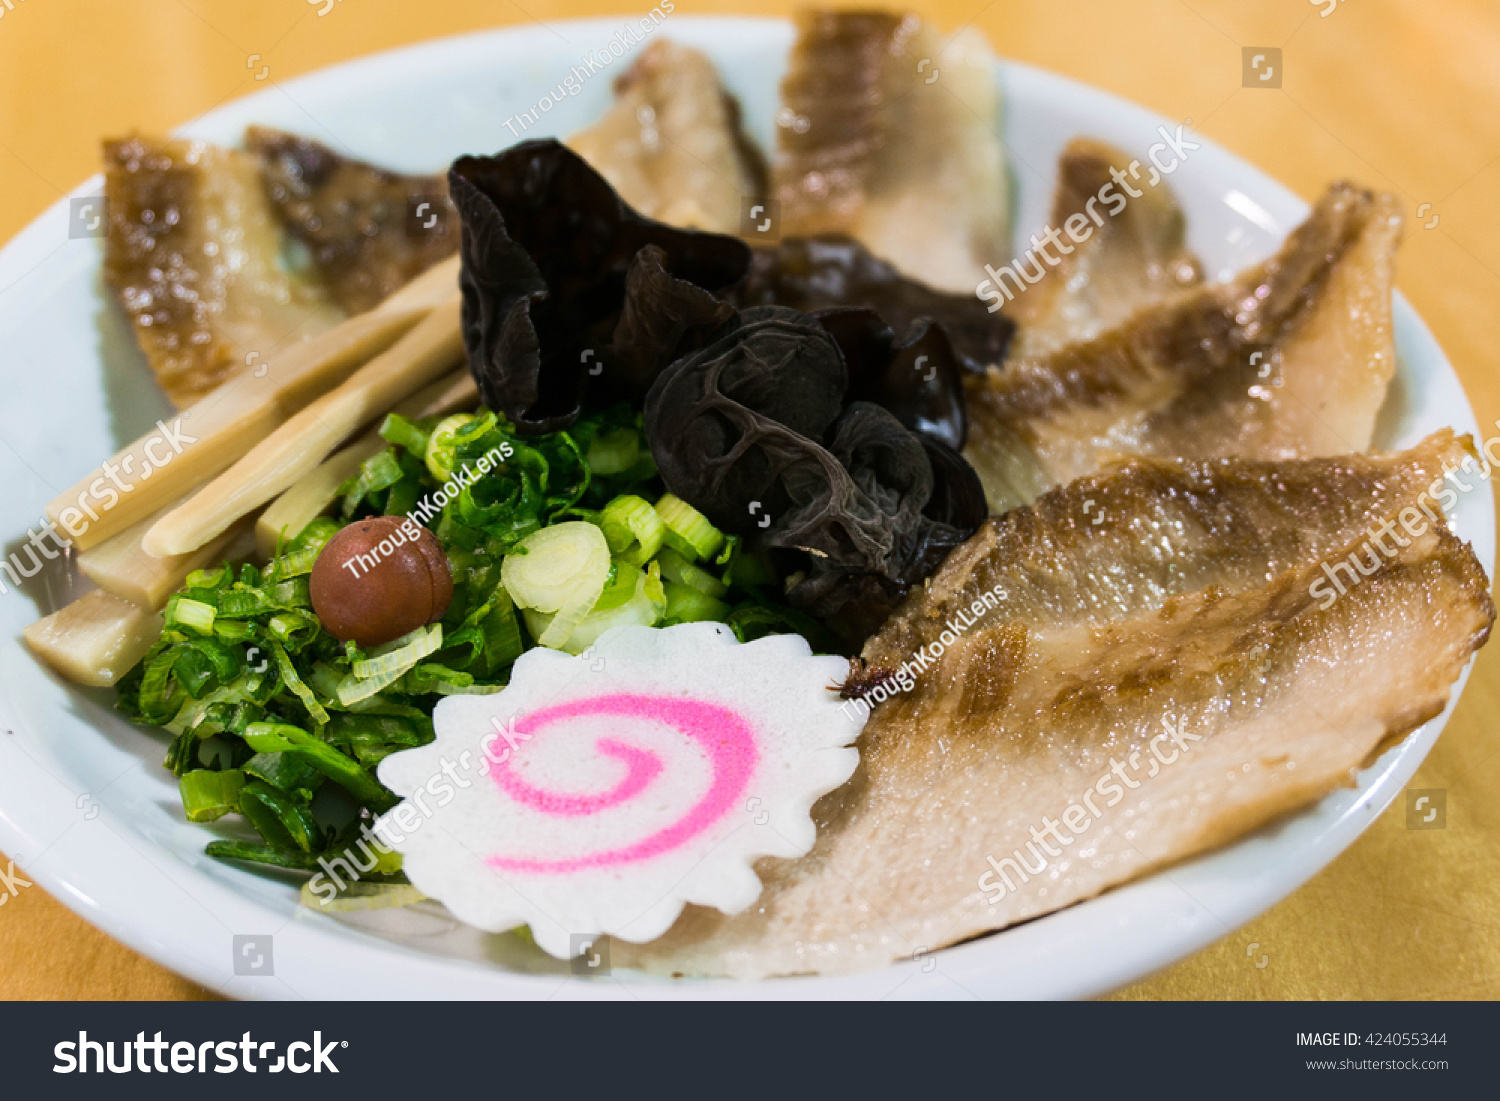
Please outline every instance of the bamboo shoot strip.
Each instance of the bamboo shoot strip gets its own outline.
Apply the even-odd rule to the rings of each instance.
[[[166,426],[183,438],[181,455],[171,445],[171,436],[159,428],[145,434],[46,506],[47,516],[61,526],[79,550],[96,546],[165,508],[232,465],[308,403],[343,382],[363,364],[390,347],[428,314],[425,307],[387,309],[383,306],[288,347],[268,360],[261,375],[247,369],[185,410]]]
[[[31,649],[61,674],[76,683],[93,686],[112,686],[128,671],[135,666],[160,636],[165,622],[161,615],[100,590],[94,590],[56,612],[26,627],[24,636]]]
[[[165,558],[148,555],[141,547],[142,540],[151,526],[174,506],[170,506],[155,517],[150,517],[118,535],[79,554],[77,559],[80,570],[101,589],[149,609],[160,609],[170,595],[179,588],[193,570],[218,565],[226,558],[237,557],[232,544],[252,530],[248,518],[236,524],[194,552]]]
[[[448,301],[459,288],[460,256],[455,254],[422,273],[394,292],[376,308],[380,311],[401,310],[419,308],[428,311]]]
[[[455,413],[471,411],[478,406],[480,400],[477,386],[472,375],[466,366],[413,396],[410,413],[399,405],[394,411],[414,419],[436,416],[445,417]]]
[[[255,527],[256,550],[267,559],[274,554],[278,537],[295,538],[312,520],[326,512],[337,499],[344,483],[358,474],[361,464],[388,446],[377,430],[372,430],[353,444],[337,452],[277,498],[262,514]],[[448,415],[473,408],[479,401],[477,387],[467,369],[463,369],[428,387],[396,407],[393,411],[412,418]]]
[[[263,557],[269,558],[274,555],[278,538],[293,539],[315,518],[324,514],[338,498],[340,489],[349,479],[358,476],[362,463],[387,447],[386,441],[375,433],[369,433],[351,445],[337,452],[283,493],[262,513],[255,529],[256,550]]]
[[[235,464],[149,530],[142,544],[147,553],[164,556],[188,553],[210,541],[239,519],[277,496],[315,468],[344,441],[397,403],[463,362],[464,351],[459,320],[461,300],[456,296],[436,309],[393,346],[353,374],[348,380],[294,415]]]

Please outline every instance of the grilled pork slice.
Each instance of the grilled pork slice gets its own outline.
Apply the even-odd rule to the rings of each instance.
[[[644,947],[614,944],[614,961],[658,971],[752,976],[865,969],[953,943],[1073,904],[1147,871],[1225,843],[1344,784],[1385,745],[1443,710],[1455,678],[1488,635],[1494,616],[1486,578],[1471,550],[1441,525],[1444,467],[1467,452],[1445,431],[1404,453],[1278,463],[1140,459],[1065,487],[985,524],[867,645],[857,684],[867,685],[942,649],[912,688],[876,705],[860,740],[861,764],[852,781],[814,807],[819,839],[809,856],[758,865],[766,889],[754,907],[734,917],[692,907],[664,938]]]
[[[1279,459],[1332,455],[1366,450],[1395,364],[1391,311],[1393,255],[1401,225],[1397,199],[1337,183],[1274,257],[1227,283],[1206,286],[1135,314],[1107,333],[1048,352],[1015,359],[971,382],[968,396],[971,428],[967,456],[980,476],[995,512],[1033,499],[1048,488],[1094,472],[1118,454]]]
[[[810,11],[797,17],[798,36],[782,86],[784,107],[778,118],[780,154],[773,168],[773,190],[780,203],[783,237],[848,234],[908,275],[944,290],[971,294],[983,276],[983,266],[1007,255],[1008,189],[999,137],[1001,102],[992,56],[978,32],[966,29],[944,44],[938,34],[914,15],[899,16],[888,13]]]
[[[678,226],[732,234],[740,233],[745,200],[762,201],[767,193],[767,171],[763,156],[742,129],[739,104],[723,87],[713,63],[700,51],[663,39],[652,42],[630,68],[615,81],[615,104],[598,122],[568,139],[568,145],[610,182],[628,204],[644,215]]]
[[[460,225],[443,176],[402,175],[344,156],[313,140],[267,128],[251,126],[246,133],[246,145],[261,158],[265,190],[288,231],[307,246],[316,265],[340,306],[351,315],[366,311],[436,263],[457,251]]]
[[[1185,219],[1173,192],[1163,178],[1151,187],[1138,162],[1118,148],[1086,137],[1073,140],[1060,156],[1058,186],[1049,225],[1057,231],[1059,242],[1048,251],[1060,262],[1050,268],[1033,259],[1027,269],[1027,279],[1042,269],[1034,285],[1007,279],[997,291],[1010,302],[1006,311],[1021,325],[1011,354],[1020,358],[1034,357],[1077,341],[1091,339],[1137,312],[1202,281],[1201,265],[1185,245]],[[1139,194],[1113,216],[1097,196],[1119,194],[1111,169],[1127,177],[1134,163]],[[1064,232],[1071,222],[1072,237]]]
[[[134,324],[135,334],[161,386],[180,409],[252,364],[266,360],[277,349],[320,332],[343,317],[318,283],[289,274],[279,262],[283,236],[261,186],[256,158],[196,141],[157,139],[138,135],[105,143],[105,187],[108,221],[104,273]]]

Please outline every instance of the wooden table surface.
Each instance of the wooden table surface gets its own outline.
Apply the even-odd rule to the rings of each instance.
[[[1450,355],[1484,426],[1500,418],[1500,380],[1491,364],[1500,345],[1500,204],[1494,205],[1500,185],[1500,5],[1490,0],[1143,0],[931,0],[920,12],[947,32],[969,24],[984,30],[998,53],[1083,80],[1181,120],[1310,199],[1341,176],[1397,193],[1406,207],[1409,231],[1398,260],[1398,282]],[[475,29],[607,14],[640,15],[651,3],[532,0],[341,0],[322,18],[315,0],[0,0],[0,242],[98,169],[98,139],[132,129],[161,132],[265,85],[252,78],[267,64],[271,83],[373,51]],[[1408,831],[1400,798],[1345,854],[1282,904],[1198,954],[1118,994],[1125,998],[1500,998],[1500,698],[1500,645],[1484,650],[1457,713],[1411,786],[1447,789],[1447,829]],[[116,943],[36,888],[23,888],[0,912],[0,998],[199,998],[207,992]],[[1284,84],[1278,91],[1241,86],[1243,46],[1271,46],[1283,50]],[[749,4],[677,0],[676,14],[743,13]],[[755,4],[759,14],[783,14],[792,4]]]

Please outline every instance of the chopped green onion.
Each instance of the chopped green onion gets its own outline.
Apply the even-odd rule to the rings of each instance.
[[[167,722],[177,711],[177,699],[180,689],[171,679],[172,670],[178,656],[175,647],[167,646],[145,663],[145,669],[138,691],[138,704],[141,714],[147,721],[157,724]]]
[[[363,495],[387,488],[400,480],[404,473],[396,454],[388,449],[378,453],[363,463],[357,481],[358,486],[363,489]]]
[[[300,756],[310,765],[344,787],[356,798],[382,813],[399,802],[354,760],[328,743],[297,727],[286,724],[259,722],[245,727],[244,740],[258,753],[288,752]]]
[[[432,742],[432,704],[441,697],[502,692],[512,664],[535,643],[579,653],[613,627],[729,617],[728,592],[776,587],[768,567],[684,501],[662,492],[637,414],[623,403],[558,432],[522,438],[506,420],[487,410],[440,419],[385,416],[379,430],[389,446],[369,458],[343,487],[344,517],[405,513],[444,481],[450,497],[430,525],[453,565],[454,596],[444,620],[371,651],[333,639],[312,610],[309,580],[321,552],[344,524],[326,515],[278,536],[277,554],[260,570],[249,563],[194,570],[167,606],[162,639],[121,683],[120,706],[134,719],[163,725],[173,737],[167,757],[190,818],[207,822],[237,807],[260,832],[265,844],[216,841],[209,850],[215,857],[315,870],[317,857],[338,852],[343,841],[325,822],[324,809],[338,815],[344,788],[367,815],[387,811],[399,800],[376,779],[375,768],[386,755]],[[504,459],[499,474],[454,482],[455,471],[498,452]],[[740,629],[767,630],[771,613],[742,614]]]
[[[247,640],[252,636],[254,629],[251,624],[238,620],[228,620],[220,618],[215,620],[214,629],[214,634],[217,639],[229,642],[238,642]]]
[[[219,598],[218,614],[222,617],[245,618],[276,610],[291,610],[310,607],[311,603],[308,579],[305,575],[291,578],[271,584],[269,588],[239,588],[223,592]]]
[[[265,583],[277,582],[293,577],[311,573],[322,551],[322,545],[310,544],[290,551],[282,556],[273,560],[267,567]]]
[[[655,509],[667,528],[663,540],[691,562],[699,558],[712,558],[723,545],[725,538],[700,512],[669,492],[657,502]]]
[[[659,563],[653,560],[647,567],[646,572],[645,592],[649,600],[658,607],[658,611],[664,611],[666,603],[666,597]]]
[[[424,459],[429,443],[429,434],[407,418],[395,413],[388,413],[379,428],[379,435],[390,443],[402,447],[419,459]]]
[[[313,548],[319,552],[342,529],[342,525],[331,517],[321,516],[313,519],[292,539],[287,551],[292,552]],[[291,576],[290,573],[283,572],[283,576]]]
[[[195,822],[213,821],[239,808],[239,794],[245,783],[245,774],[238,770],[195,770],[182,775],[179,780],[179,790],[188,820]]]
[[[504,684],[473,684],[465,686],[449,683],[439,682],[434,685],[434,691],[441,695],[487,695],[499,693],[508,686]]]
[[[360,678],[351,673],[339,682],[335,694],[342,706],[349,707],[370,699],[399,680],[404,675],[404,671],[386,673],[364,678]]]
[[[423,492],[423,485],[418,475],[409,474],[392,486],[383,511],[388,515],[403,516],[414,510]]]
[[[589,444],[587,456],[588,464],[594,474],[607,476],[624,472],[637,464],[641,454],[641,436],[634,428],[623,427],[597,434]]]
[[[665,587],[667,601],[666,619],[678,622],[711,621],[723,621],[731,610],[727,604],[688,585],[667,581]]]
[[[327,735],[330,742],[344,749],[367,767],[394,751],[426,744],[432,740],[433,734],[431,720],[420,712],[415,716],[378,713],[348,713],[336,716],[328,729]]]
[[[239,793],[239,810],[252,824],[268,844],[278,849],[311,852],[317,847],[320,831],[307,805],[284,792],[259,780],[253,780],[244,784]]]
[[[763,555],[757,554],[742,553],[732,560],[726,570],[725,579],[729,584],[748,589],[769,589],[775,586],[778,579],[774,569]]]
[[[747,602],[734,608],[724,621],[733,630],[739,642],[749,642],[768,635],[792,633],[802,635],[816,653],[837,653],[844,652],[827,629],[807,614],[791,608],[755,602]]]
[[[727,586],[705,570],[689,562],[674,550],[669,547],[663,548],[657,557],[663,577],[669,581],[688,586],[712,597],[721,597],[729,591]]]
[[[612,564],[610,578],[603,591],[591,610],[591,614],[611,610],[624,604],[635,596],[643,579],[643,570],[628,563],[617,561]]]
[[[337,699],[344,707],[350,707],[374,696],[396,682],[424,658],[441,649],[443,637],[442,627],[439,623],[418,629],[392,643],[373,651],[372,656],[352,662],[352,672],[339,683],[336,690]]]
[[[393,672],[398,676],[415,666],[417,662],[441,648],[443,636],[441,623],[436,623],[429,626],[420,627],[400,638],[372,650],[369,657],[352,663],[353,675],[361,679],[382,676]]]
[[[642,566],[655,555],[662,545],[666,528],[656,510],[645,499],[632,495],[621,495],[609,502],[599,515],[598,523],[608,542],[611,553],[636,566]]]
[[[284,648],[275,642],[269,642],[268,646],[272,654],[283,684],[302,702],[309,714],[319,726],[328,723],[328,713],[298,674]]]
[[[455,470],[457,448],[460,442],[457,438],[458,432],[476,418],[472,414],[460,413],[447,417],[436,425],[428,439],[424,452],[425,464],[432,477],[441,483],[451,479]]]
[[[423,695],[438,692],[444,687],[466,688],[474,684],[475,679],[473,674],[436,662],[423,662],[414,667],[407,675],[404,688],[412,694]]]
[[[555,648],[562,644],[593,607],[603,590],[610,568],[609,546],[600,528],[585,521],[571,521],[549,526],[526,537],[502,563],[502,581],[515,602],[519,607],[554,616],[537,640],[539,644]]]
[[[363,463],[358,474],[347,483],[341,508],[342,514],[346,519],[352,518],[359,505],[371,494],[390,487],[400,481],[405,473],[395,451],[386,448]]]
[[[310,800],[324,781],[324,775],[295,753],[283,752],[258,753],[240,766],[244,772],[288,793]]]
[[[212,605],[182,596],[174,596],[168,603],[166,611],[166,623],[168,627],[184,627],[203,635],[212,634],[216,611]]]
[[[268,620],[267,625],[274,637],[279,641],[295,649],[312,640],[322,628],[319,621],[313,616],[298,612],[288,612],[275,614]]]
[[[206,854],[217,859],[230,859],[294,870],[316,872],[321,868],[317,858],[324,854],[308,853],[248,842],[216,840],[208,843],[205,849]]]
[[[496,604],[485,617],[481,625],[484,641],[483,656],[486,670],[492,674],[501,668],[514,662],[523,653],[524,647],[513,603],[508,592],[501,586],[496,593]]]
[[[215,569],[202,569],[191,571],[184,583],[184,588],[191,589],[199,588],[206,589],[217,589],[231,582],[233,578],[232,570],[227,566],[222,566]]]
[[[218,731],[201,729],[214,705],[241,701],[258,687],[264,675],[250,672],[213,690],[199,699],[188,699],[171,719],[160,724],[171,734],[180,735],[191,732],[201,737]]]
[[[664,604],[652,599],[650,581],[647,574],[639,570],[633,570],[634,583],[629,600],[603,610],[598,604],[573,630],[560,648],[572,653],[581,653],[596,642],[605,632],[615,627],[628,626],[653,626],[662,618]]]
[[[258,587],[225,592],[221,597],[219,615],[234,618],[243,618],[253,616],[272,609],[272,605],[263,592]]]
[[[200,698],[207,692],[211,690],[216,677],[214,669],[207,656],[201,652],[184,645],[177,649],[178,659],[173,667],[173,675],[179,685],[194,699]]]

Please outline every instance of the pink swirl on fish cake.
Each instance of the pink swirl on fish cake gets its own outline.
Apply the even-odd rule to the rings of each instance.
[[[516,731],[533,739],[551,724],[576,718],[609,715],[660,722],[690,737],[705,750],[712,768],[712,781],[706,794],[676,822],[629,846],[560,860],[491,855],[486,862],[497,869],[535,874],[564,874],[587,868],[611,867],[650,859],[678,848],[711,827],[736,804],[749,783],[760,758],[752,729],[740,716],[728,708],[698,700],[620,693],[568,702],[534,712],[515,724]],[[595,743],[600,752],[625,762],[628,774],[617,784],[603,793],[552,792],[537,788],[514,773],[508,760],[491,770],[491,776],[505,794],[517,803],[547,815],[581,818],[626,803],[645,792],[663,771],[664,765],[657,753],[604,736]]]

